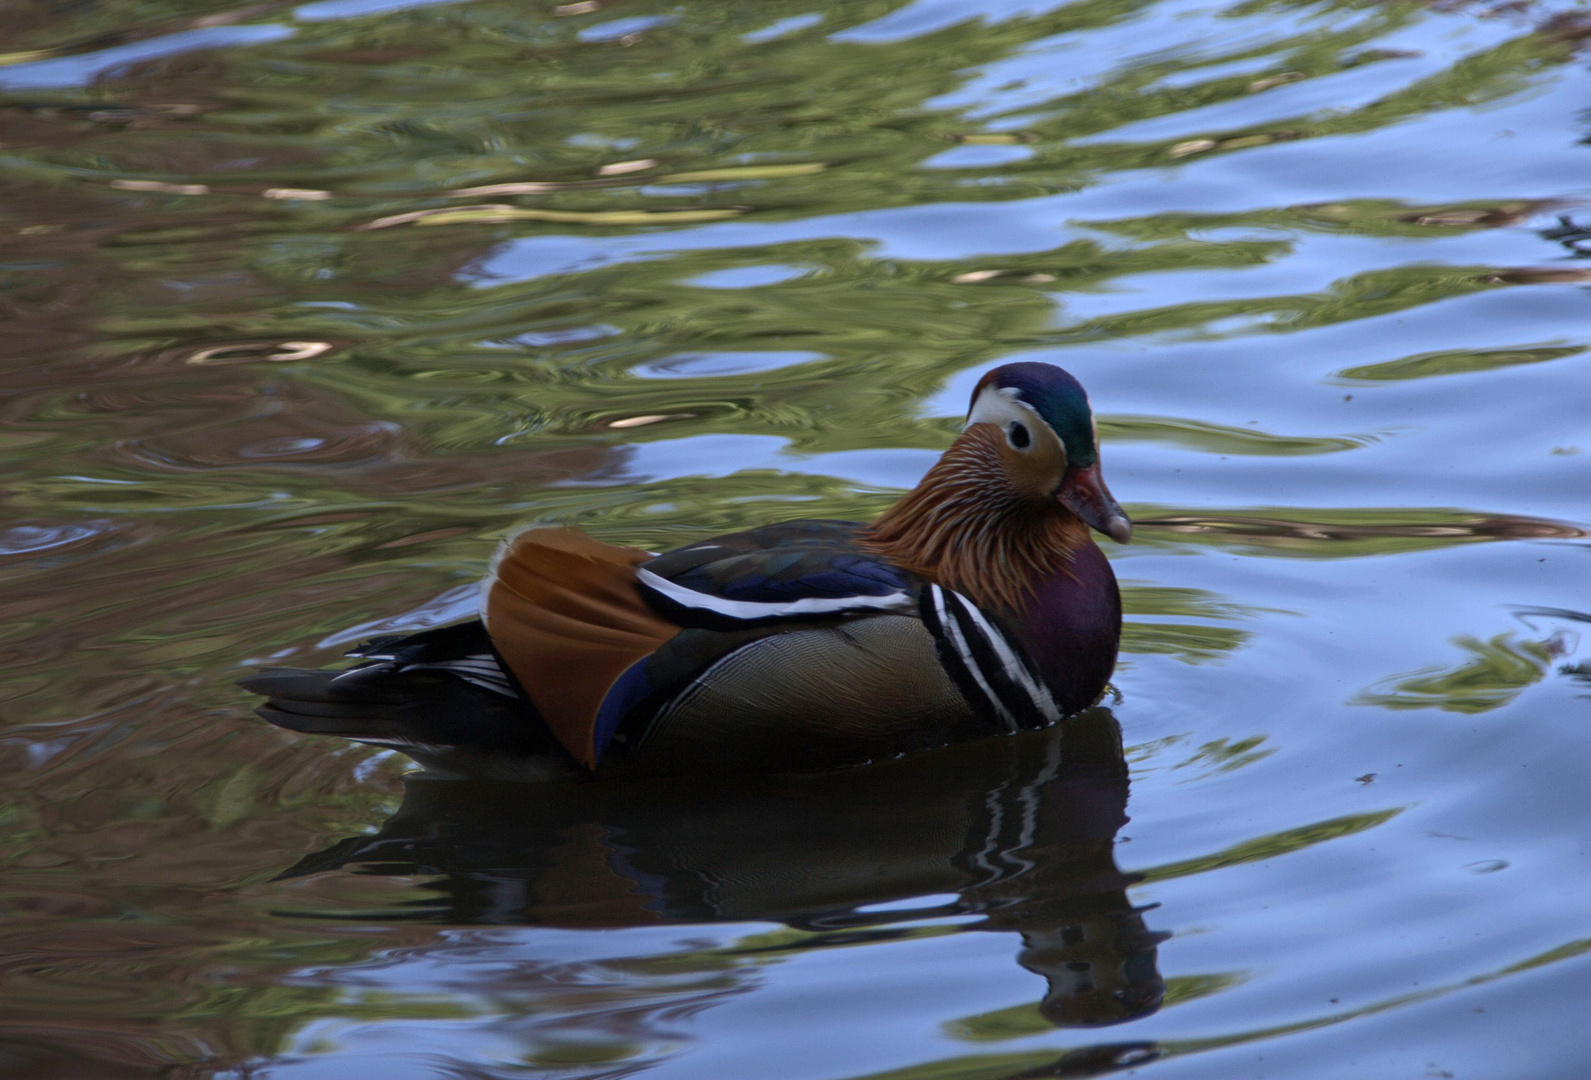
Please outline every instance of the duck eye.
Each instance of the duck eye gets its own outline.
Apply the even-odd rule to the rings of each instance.
[[[1025,450],[1030,446],[1032,441],[1030,433],[1025,425],[1017,421],[1013,421],[1008,427],[1008,438],[1010,445],[1019,450]]]

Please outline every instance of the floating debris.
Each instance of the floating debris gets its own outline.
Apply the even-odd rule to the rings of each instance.
[[[509,182],[472,187],[443,193],[446,197],[455,198],[486,197],[509,195],[543,194],[566,189],[575,185],[565,183],[528,181],[530,182]]]
[[[655,159],[639,159],[602,166],[593,179],[561,181],[514,181],[475,186],[439,193],[440,197],[451,198],[493,197],[548,194],[562,191],[611,188],[622,184],[620,177],[655,167],[661,163]],[[827,169],[829,165],[823,162],[800,162],[781,164],[732,166],[683,172],[649,179],[656,183],[678,183],[765,179],[814,174]]]
[[[682,419],[693,418],[695,414],[685,412],[666,414],[647,414],[609,421],[606,426],[611,429],[628,429],[637,428],[673,419]]]
[[[1371,48],[1352,55],[1346,58],[1343,65],[1345,69],[1368,63],[1386,60],[1407,59],[1414,59],[1423,57],[1425,53],[1419,50],[1380,48]]]
[[[1486,283],[1509,284],[1578,283],[1591,281],[1591,268],[1549,267],[1523,267],[1499,271],[1485,276],[1481,279]]]
[[[1302,80],[1306,77],[1303,73],[1295,71],[1289,71],[1258,79],[1250,83],[1247,88],[1247,93],[1255,93]]]
[[[756,179],[766,179],[815,174],[823,171],[830,166],[822,162],[765,165],[727,166],[720,168],[682,172],[669,175],[661,180],[670,183],[700,182]]]
[[[186,363],[198,365],[211,364],[237,364],[255,361],[286,362],[310,359],[330,351],[334,347],[333,343],[320,341],[283,341],[279,342],[256,342],[234,343],[198,350],[186,359]]]
[[[280,200],[295,200],[318,201],[330,200],[333,196],[331,192],[318,189],[292,188],[279,187],[265,190],[262,194],[264,198]]]
[[[1216,146],[1223,150],[1239,149],[1270,144],[1283,141],[1290,141],[1298,138],[1298,133],[1293,131],[1280,131],[1268,133],[1260,133],[1221,140]]]
[[[954,283],[975,283],[1002,278],[1010,279],[1025,284],[1036,284],[1056,281],[1056,275],[1040,272],[1024,272],[1019,270],[985,269],[958,274],[949,279]]]
[[[1179,158],[1216,149],[1231,150],[1240,149],[1297,139],[1299,135],[1297,131],[1284,130],[1280,131],[1237,136],[1218,140],[1205,138],[1184,141],[1172,145],[1167,152],[1170,157]]]
[[[981,132],[979,133],[952,133],[945,135],[950,141],[970,145],[1014,145],[1034,142],[1034,135],[1026,132]]]
[[[658,165],[658,161],[654,159],[638,159],[636,160],[619,162],[601,166],[596,173],[600,176],[612,176],[623,175],[650,169]]]
[[[190,196],[204,195],[210,193],[210,188],[203,184],[178,184],[156,181],[118,179],[110,182],[110,186],[124,190],[161,193]]]
[[[1398,220],[1425,226],[1454,227],[1476,226],[1497,227],[1511,225],[1560,204],[1561,200],[1519,200],[1488,205],[1432,207],[1401,215]]]
[[[437,208],[392,215],[356,227],[359,232],[402,225],[493,224],[521,221],[542,221],[571,224],[602,225],[633,225],[708,222],[734,217],[744,212],[742,208],[686,210],[561,211],[525,208],[505,204],[488,204],[474,207]]]

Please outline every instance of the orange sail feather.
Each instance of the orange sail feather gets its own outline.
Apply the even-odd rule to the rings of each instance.
[[[562,745],[587,768],[595,767],[594,726],[601,703],[620,675],[635,662],[653,653],[681,630],[652,612],[636,589],[634,567],[652,556],[643,550],[606,544],[571,529],[542,528],[524,531],[504,543],[487,581],[483,617],[494,645]]]

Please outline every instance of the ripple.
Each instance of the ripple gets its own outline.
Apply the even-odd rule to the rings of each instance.
[[[395,423],[381,422],[318,429],[312,434],[264,434],[272,429],[303,424],[274,419],[245,421],[221,427],[206,427],[164,437],[126,441],[115,447],[118,455],[159,470],[181,472],[242,466],[261,463],[304,465],[351,465],[376,462],[390,457],[401,429]]]
[[[274,342],[244,342],[204,347],[196,350],[186,356],[185,362],[190,364],[213,365],[237,364],[258,361],[281,363],[312,359],[323,355],[335,348],[333,343],[320,341],[301,341],[291,340]]]
[[[37,553],[74,545],[100,535],[100,530],[88,525],[70,525],[42,526],[20,525],[0,531],[0,556],[11,556]]]
[[[793,350],[773,351],[761,352],[720,352],[679,354],[634,367],[631,371],[639,377],[657,379],[698,378],[770,371],[825,359],[825,353]]]
[[[742,289],[764,287],[798,279],[807,275],[810,271],[801,267],[776,264],[765,264],[756,266],[731,268],[700,275],[689,280],[687,284],[699,287],[718,289]]]
[[[123,521],[90,520],[65,523],[23,523],[0,529],[0,560],[16,560],[21,563],[41,559],[40,566],[58,567],[83,555],[111,550],[133,541],[141,530],[136,523]]]

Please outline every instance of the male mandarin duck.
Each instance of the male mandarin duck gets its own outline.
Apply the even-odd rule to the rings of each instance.
[[[921,482],[874,523],[803,519],[717,537],[661,554],[607,544],[567,528],[532,528],[504,542],[482,587],[480,619],[412,634],[379,638],[349,653],[364,662],[344,671],[271,669],[239,684],[270,699],[257,711],[278,726],[396,748],[432,770],[453,774],[530,777],[575,770],[599,775],[774,770],[854,762],[962,739],[1049,725],[1098,701],[1114,668],[1122,623],[1116,578],[1088,527],[1126,544],[1132,527],[1101,478],[1096,426],[1082,385],[1055,365],[1025,361],[992,369],[976,385],[964,430]]]

